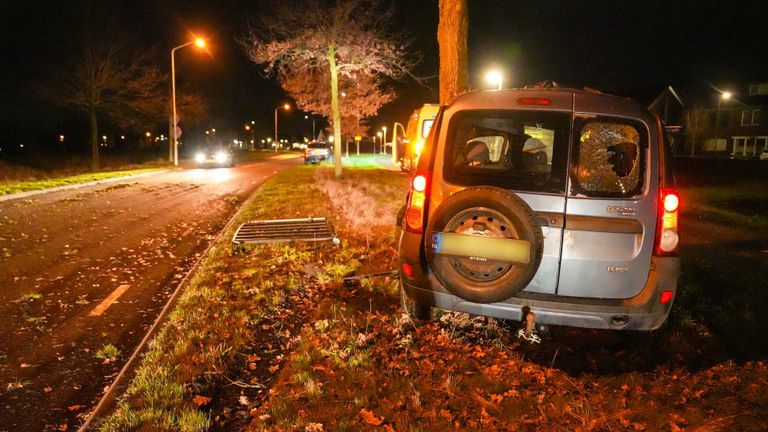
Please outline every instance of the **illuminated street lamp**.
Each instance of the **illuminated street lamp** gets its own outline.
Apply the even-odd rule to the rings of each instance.
[[[383,141],[382,154],[386,154],[386,149],[387,131],[387,127],[385,126],[382,127],[383,135]]]
[[[487,82],[494,85],[497,85],[497,89],[500,90],[502,89],[502,84],[503,80],[502,76],[500,72],[496,70],[492,70],[492,71],[487,72],[485,77]]]
[[[381,147],[382,143],[382,132],[380,131],[379,130],[376,134],[376,135],[379,139],[379,144]],[[376,154],[375,138],[374,141],[374,154]]]
[[[316,137],[315,130],[315,118],[316,117],[312,116],[313,134],[312,132],[313,141]],[[309,119],[309,116],[307,115],[304,116],[305,119]]]
[[[717,109],[715,129],[717,130],[719,127],[720,118],[721,114],[720,112],[721,110],[721,105],[723,101],[727,101],[731,99],[733,95],[730,91],[722,91],[718,100],[718,105]]]
[[[255,141],[255,128],[251,126],[251,124],[246,123],[245,126],[245,130],[246,132],[250,131],[251,138],[250,143],[251,141],[251,150],[255,149],[253,145]],[[246,139],[247,141],[247,136]]]
[[[290,106],[287,102],[286,104],[276,107],[274,111],[274,140],[276,144],[275,151],[276,153],[278,149],[279,148],[278,133],[278,112],[281,108],[285,110],[286,111],[290,110]]]
[[[177,50],[193,44],[200,48],[205,48],[205,40],[198,38],[178,46],[171,50],[172,80],[172,120],[170,128],[171,130],[169,135],[171,136],[170,145],[170,153],[169,157],[176,167],[178,164],[178,130],[177,121],[176,98],[175,73],[175,51]]]

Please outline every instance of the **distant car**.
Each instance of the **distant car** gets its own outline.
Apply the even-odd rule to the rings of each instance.
[[[314,163],[331,159],[331,150],[329,145],[325,143],[319,142],[313,142],[308,144],[304,152],[304,164]]]
[[[294,141],[291,148],[294,150],[303,150],[307,148],[307,143],[295,142]]]
[[[224,147],[212,147],[202,149],[195,154],[195,161],[198,165],[201,168],[209,166],[226,167],[234,167],[234,158],[231,149]]]

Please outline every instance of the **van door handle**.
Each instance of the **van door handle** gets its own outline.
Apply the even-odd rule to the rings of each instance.
[[[564,217],[561,213],[545,212],[536,212],[536,219],[540,226],[545,227],[559,228],[563,228],[564,224]]]

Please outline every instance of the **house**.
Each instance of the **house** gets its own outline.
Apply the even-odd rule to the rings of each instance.
[[[758,158],[764,151],[768,154],[768,82],[764,83],[754,83],[738,89],[732,93],[725,91],[719,93],[716,101],[712,100],[709,104],[697,104],[685,111],[685,133],[686,137],[685,154],[691,156],[699,156],[741,158]]]

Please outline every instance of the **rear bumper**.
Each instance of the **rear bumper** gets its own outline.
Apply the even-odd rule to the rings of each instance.
[[[443,309],[464,312],[473,314],[521,321],[528,310],[536,314],[536,322],[541,324],[602,329],[627,330],[654,330],[662,326],[667,319],[676,294],[679,271],[679,259],[675,257],[653,257],[648,279],[644,288],[637,296],[627,299],[604,299],[567,297],[550,294],[528,293],[524,291],[516,296],[497,303],[481,304],[468,301],[458,297],[447,291],[428,268],[423,256],[423,248],[403,247],[401,242],[400,262],[399,269],[403,289],[407,297],[419,303]],[[665,304],[660,303],[661,291],[670,290],[674,293],[671,301]],[[407,277],[402,271],[402,262],[410,262],[413,266],[413,277]],[[405,236],[421,237],[406,233]]]
[[[318,162],[328,160],[329,157],[324,155],[312,155],[308,156],[304,157],[305,162]]]

